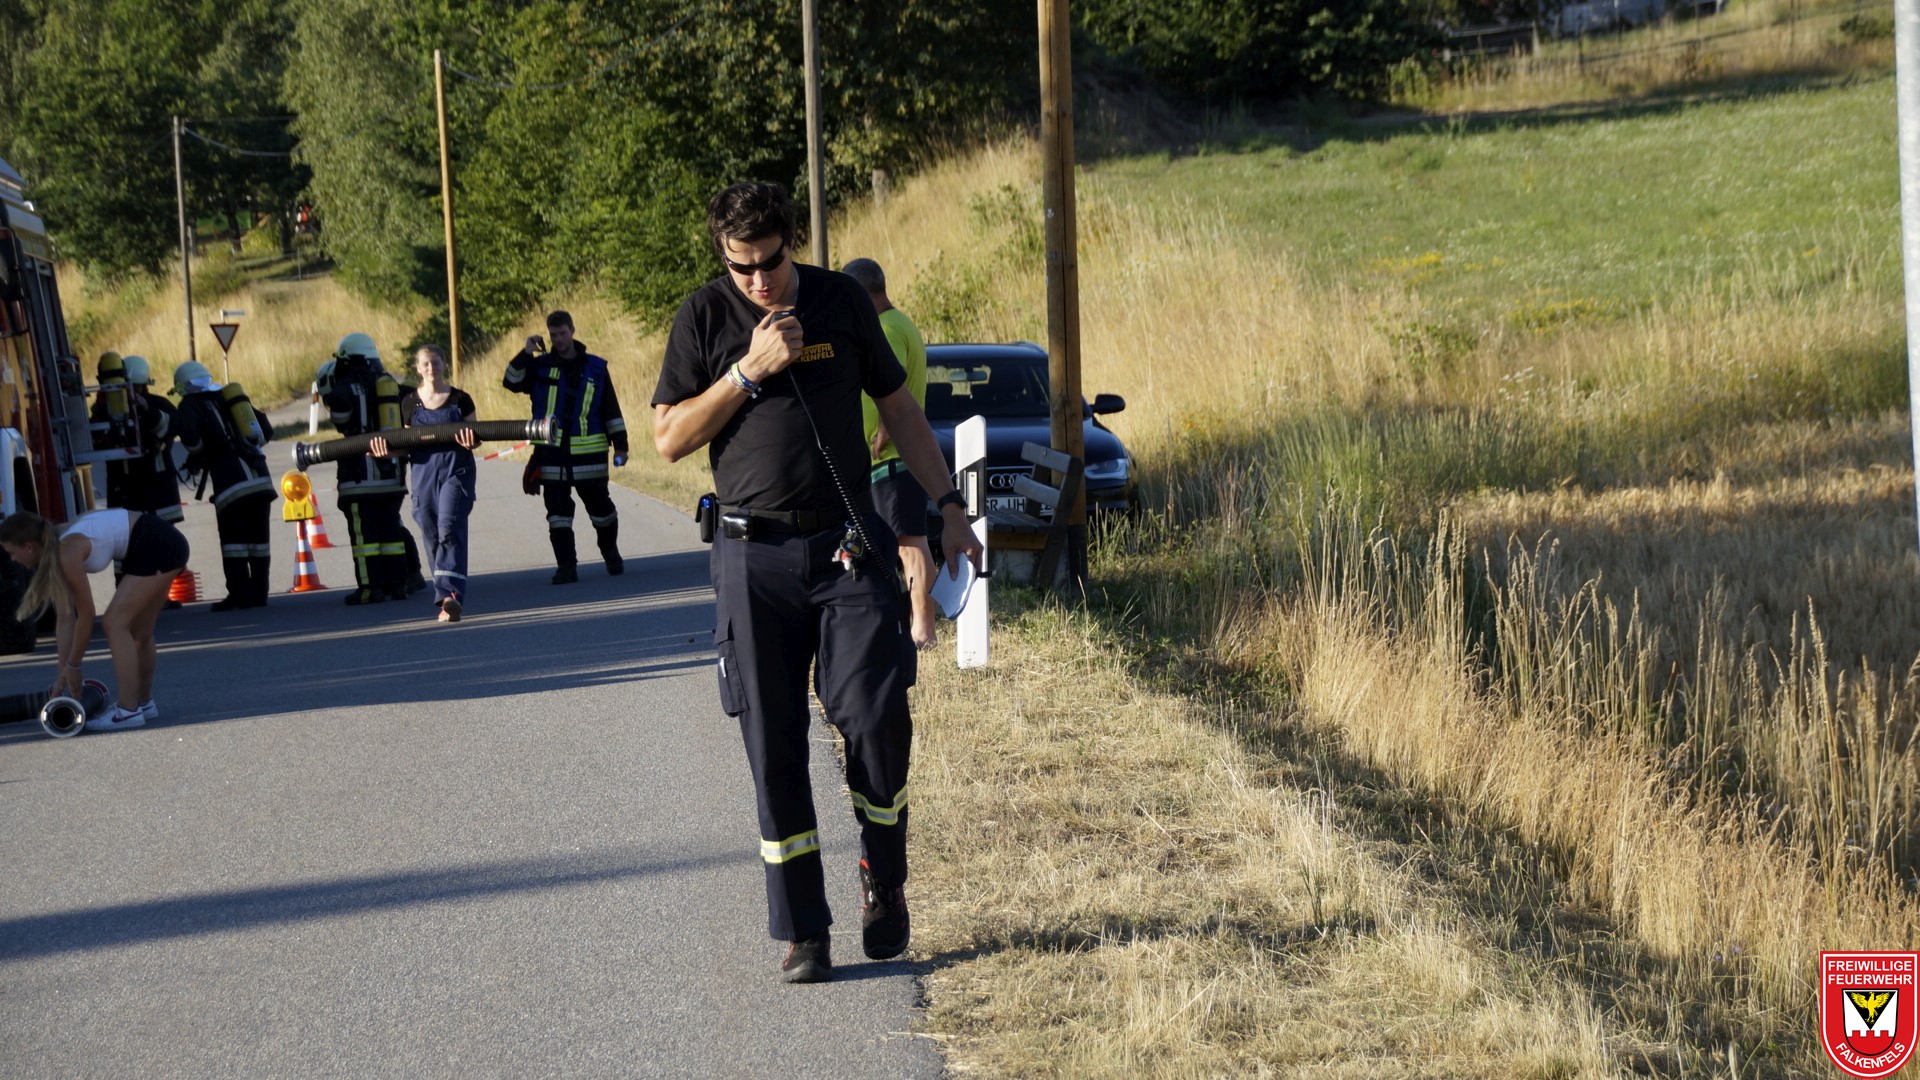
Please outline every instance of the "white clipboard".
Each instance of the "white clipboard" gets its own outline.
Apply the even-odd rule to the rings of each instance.
[[[931,592],[931,597],[942,617],[951,620],[957,619],[965,607],[976,577],[976,571],[970,558],[963,555],[959,558],[960,571],[956,577],[944,564],[936,565]]]

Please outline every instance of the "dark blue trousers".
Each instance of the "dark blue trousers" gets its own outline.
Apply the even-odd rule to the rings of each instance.
[[[739,721],[755,784],[772,938],[791,941],[812,937],[831,926],[809,768],[809,674],[829,721],[845,740],[846,780],[861,830],[863,856],[882,888],[906,881],[907,780],[912,729],[907,698],[918,664],[908,631],[908,602],[891,577],[869,569],[850,576],[832,559],[844,532],[837,528],[808,536],[767,531],[745,540],[716,536],[710,560],[716,595],[716,640],[721,708]],[[891,554],[895,538],[871,516],[867,526],[876,550]]]
[[[469,517],[476,500],[475,475],[469,458],[466,470],[444,467],[425,469],[416,465],[412,475],[413,516],[419,528],[437,601],[453,597],[466,605],[469,534]]]

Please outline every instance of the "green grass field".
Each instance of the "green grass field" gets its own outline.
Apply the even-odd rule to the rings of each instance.
[[[1843,83],[1718,100],[1658,102],[1595,113],[1486,121],[1346,122],[1321,144],[1304,149],[1273,136],[1250,138],[1177,158],[1162,155],[1101,162],[1091,171],[1095,189],[1120,202],[1215,206],[1254,248],[1273,243],[1293,255],[1313,278],[1412,286],[1435,302],[1488,318],[1531,322],[1589,312],[1618,314],[1711,291],[1819,289],[1860,277],[1880,288],[1898,284],[1898,208],[1892,79],[1870,76]]]

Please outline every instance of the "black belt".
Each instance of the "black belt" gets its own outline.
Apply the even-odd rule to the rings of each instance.
[[[813,510],[785,511],[765,510],[724,504],[720,508],[722,514],[744,514],[753,519],[762,527],[775,531],[809,534],[845,525],[846,516],[843,510]]]

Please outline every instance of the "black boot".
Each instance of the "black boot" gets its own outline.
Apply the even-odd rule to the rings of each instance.
[[[604,560],[607,572],[611,576],[620,576],[624,571],[624,561],[618,550],[618,520],[609,524],[595,526],[598,546]]]
[[[248,558],[225,557],[222,561],[227,591],[225,598],[210,605],[210,611],[221,612],[243,609],[252,606],[249,602],[251,595],[251,576]]]
[[[549,537],[557,565],[557,569],[551,580],[556,585],[578,582],[575,540],[572,529],[549,529]]]
[[[270,590],[269,572],[270,568],[270,557],[255,556],[249,559],[251,575],[251,589],[249,607],[266,607]]]

